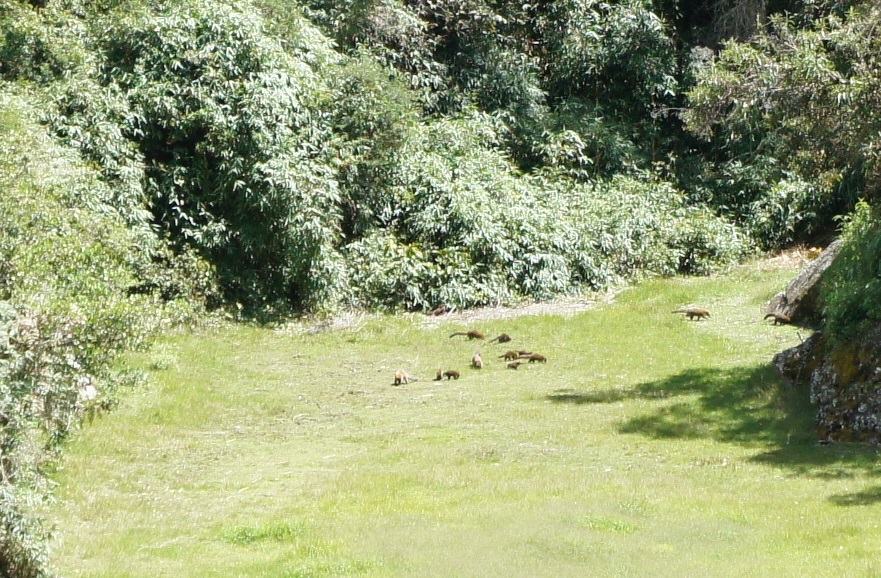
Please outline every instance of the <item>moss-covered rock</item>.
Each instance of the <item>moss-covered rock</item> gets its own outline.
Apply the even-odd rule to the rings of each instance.
[[[819,406],[816,421],[819,436],[823,439],[842,441],[860,441],[881,444],[881,323],[860,336],[844,343],[832,343],[820,332],[798,346],[775,355],[774,363],[786,380],[792,384],[809,386],[811,401]]]

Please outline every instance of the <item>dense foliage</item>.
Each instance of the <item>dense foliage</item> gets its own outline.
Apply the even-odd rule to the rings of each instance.
[[[492,0],[171,0],[115,3],[92,0],[0,1],[0,213],[0,553],[0,576],[46,573],[41,527],[29,513],[45,494],[40,473],[56,445],[89,408],[108,404],[125,377],[110,371],[119,352],[145,344],[163,322],[215,307],[268,316],[345,307],[430,309],[442,303],[462,308],[606,288],[643,275],[712,272],[755,249],[828,239],[861,196],[873,201],[879,182],[879,9],[870,2],[629,0],[550,0],[533,4]],[[830,326],[845,331],[844,316],[864,295],[849,288],[862,262],[854,257],[835,284]],[[877,219],[863,210],[847,229],[856,246],[868,243]]]
[[[93,412],[112,404],[114,390],[131,378],[113,370],[113,361],[117,353],[140,346],[161,321],[152,298],[129,294],[138,266],[147,267],[150,260],[148,248],[156,243],[142,231],[128,227],[118,214],[104,204],[109,192],[96,171],[87,167],[74,151],[52,142],[34,119],[36,113],[21,96],[0,92],[0,187],[6,192],[0,200],[0,553],[0,575],[36,576],[41,574],[45,559],[42,526],[29,515],[45,496],[46,484],[42,475],[58,444],[89,410]]]
[[[881,19],[879,9],[870,3],[866,8],[850,13],[847,19],[835,17],[819,18],[805,27],[798,18],[775,17],[748,43],[730,43],[721,53],[696,71],[698,83],[689,93],[691,107],[685,116],[690,131],[710,141],[716,161],[700,180],[706,184],[713,203],[730,210],[765,246],[776,246],[814,234],[829,233],[831,220],[851,209],[859,196],[874,196],[881,181],[878,142],[881,119],[878,115],[881,71],[877,57],[881,44],[875,31]]]
[[[731,262],[746,251],[737,229],[705,208],[686,205],[684,196],[667,183],[622,176],[594,183],[578,183],[551,170],[526,177],[505,157],[485,145],[499,140],[497,125],[484,115],[475,114],[465,118],[432,122],[417,130],[402,151],[399,182],[383,211],[385,223],[373,233],[346,246],[356,304],[428,308],[440,303],[459,305],[508,302],[524,295],[539,300],[586,288],[603,289],[642,272],[671,274],[679,271],[705,273]]]
[[[834,342],[845,342],[859,335],[861,331],[870,329],[881,322],[881,221],[868,203],[860,202],[853,213],[845,221],[842,232],[843,248],[823,280],[822,291],[825,310],[827,332]]]

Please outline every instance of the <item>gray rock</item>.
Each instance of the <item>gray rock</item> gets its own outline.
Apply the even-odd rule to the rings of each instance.
[[[794,324],[806,326],[818,326],[822,317],[822,307],[818,295],[819,291],[818,284],[823,274],[834,261],[841,249],[841,241],[837,240],[832,243],[813,261],[804,269],[789,283],[784,291],[774,296],[765,307],[765,314],[782,314],[788,316]]]

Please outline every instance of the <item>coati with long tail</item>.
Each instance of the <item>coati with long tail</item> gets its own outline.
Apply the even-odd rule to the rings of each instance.
[[[545,363],[547,362],[547,358],[543,355],[537,353],[533,353],[527,358],[530,364],[531,363],[536,362]]]
[[[532,353],[534,352],[527,350],[519,350],[517,351],[519,359],[520,358],[527,358],[534,354]]]
[[[506,343],[511,341],[512,339],[509,334],[503,333],[501,334],[495,338],[489,341],[489,343],[497,342],[501,344],[502,343]]]
[[[476,369],[482,369],[483,367],[483,363],[482,358],[479,352],[478,352],[473,355],[472,360],[472,367]]]
[[[684,313],[689,320],[710,318],[710,313],[707,309],[693,307],[691,308],[683,308],[677,309],[672,311],[672,313]]]
[[[459,372],[455,370],[448,370],[443,373],[443,376],[447,378],[447,380],[454,379],[458,380],[460,376]]]
[[[465,332],[456,332],[449,336],[452,337],[459,336],[468,336],[469,340],[478,339],[484,340],[487,336],[481,331],[473,329]]]
[[[517,370],[522,363],[523,362],[517,361],[510,361],[512,362],[507,363],[506,368],[511,369]]]
[[[407,384],[413,381],[418,381],[418,378],[408,375],[402,368],[395,373],[393,385],[398,386],[396,385]]]
[[[513,351],[509,351],[504,354],[499,356],[499,358],[503,358],[506,361],[510,361],[516,359],[520,357],[519,351],[515,351],[511,350]]]
[[[769,318],[773,318],[773,325],[787,324],[791,323],[791,319],[788,315],[780,313],[769,313],[764,317],[764,321]]]

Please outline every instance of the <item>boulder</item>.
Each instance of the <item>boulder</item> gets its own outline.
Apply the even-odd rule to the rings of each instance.
[[[841,241],[837,240],[832,243],[796,277],[789,283],[784,291],[774,296],[765,307],[765,314],[782,314],[788,316],[793,324],[805,326],[819,326],[822,316],[822,307],[818,297],[819,290],[818,283],[841,249]]]
[[[881,444],[881,323],[845,342],[830,340],[822,331],[818,331],[799,345],[779,353],[774,358],[774,364],[787,385],[808,387],[811,402],[817,405],[816,425],[819,439],[833,441],[857,441]],[[822,318],[818,283],[839,252],[842,244],[837,240],[824,251],[787,286],[785,291],[775,296],[767,305],[766,312],[788,315],[795,324],[819,326]]]
[[[777,354],[774,359],[774,363],[786,382],[791,384],[809,386],[811,402],[818,406],[816,421],[819,437],[824,440],[869,442],[881,445],[881,323],[856,338],[842,343],[830,343],[820,331],[798,346]]]

